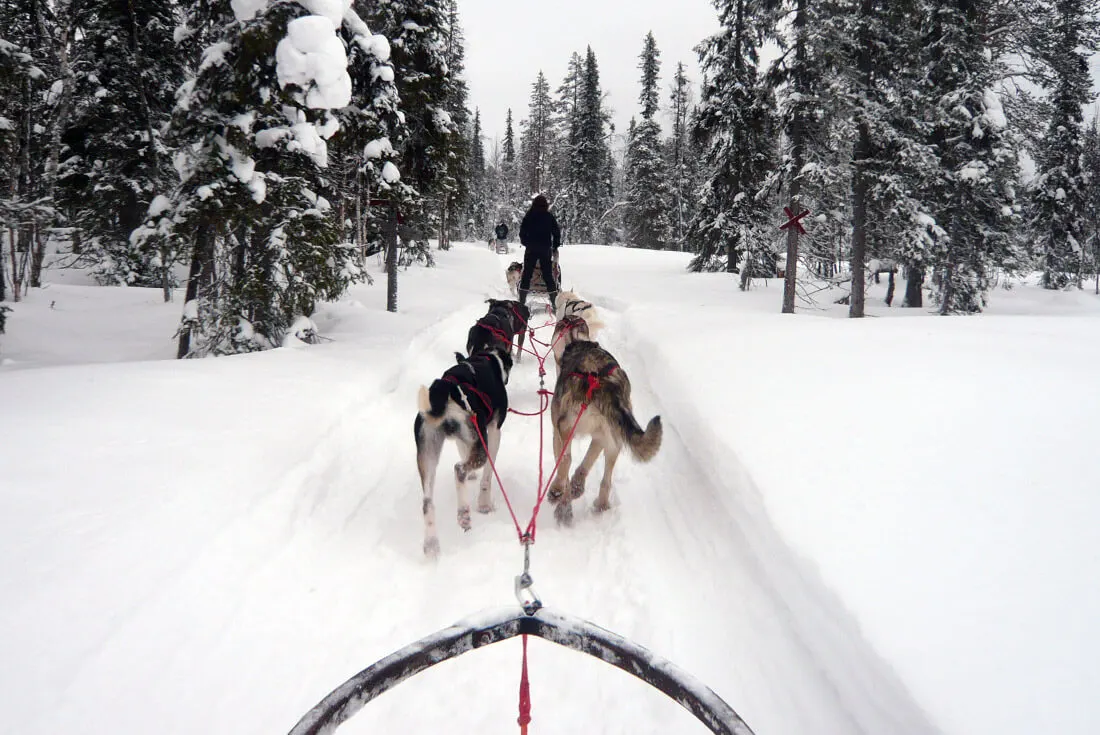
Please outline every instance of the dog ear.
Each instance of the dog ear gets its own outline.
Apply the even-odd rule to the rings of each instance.
[[[457,365],[467,361],[467,357],[460,352],[456,351],[454,353]]]

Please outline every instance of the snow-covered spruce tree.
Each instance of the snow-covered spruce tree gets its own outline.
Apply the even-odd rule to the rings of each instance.
[[[520,180],[529,193],[548,192],[551,186],[550,168],[551,154],[556,141],[552,101],[549,91],[549,86],[544,73],[540,70],[531,89],[527,119],[521,122],[521,136],[519,156]]]
[[[517,151],[512,109],[508,108],[506,117],[504,138],[502,145],[502,156],[500,172],[500,187],[499,200],[503,206],[509,207],[509,211],[518,211],[521,205],[521,198],[519,190],[519,159],[517,155]],[[500,218],[505,214],[499,211],[494,218]]]
[[[765,34],[775,25],[766,3],[755,0],[728,0],[717,5],[721,30],[700,45],[700,60],[704,76],[699,103],[691,123],[691,137],[703,153],[703,180],[697,194],[696,209],[685,236],[689,249],[696,253],[690,265],[690,270],[738,272],[744,252],[755,241],[761,246],[755,260],[776,260],[763,233],[768,214],[762,188],[778,164],[778,130],[771,96],[758,75],[759,50]]]
[[[464,78],[464,37],[459,20],[457,0],[444,0],[446,15],[444,59],[447,71],[445,91],[445,110],[452,124],[451,134],[444,139],[445,165],[439,188],[439,241],[441,247],[448,247],[452,235],[459,233],[465,221],[460,215],[469,207],[471,193],[470,189],[469,132],[468,89]]]
[[[21,285],[23,280],[18,269],[19,260],[27,261],[33,236],[25,214],[33,205],[31,155],[34,150],[41,151],[42,136],[33,136],[33,125],[29,122],[35,117],[37,101],[44,90],[47,78],[31,49],[33,45],[29,36],[13,33],[19,30],[14,24],[16,6],[9,0],[0,0],[0,18],[4,18],[5,35],[0,38],[0,302],[7,298],[7,278]],[[4,277],[9,263],[16,267]],[[16,289],[13,297],[18,301],[22,294]]]
[[[451,178],[451,155],[455,147],[461,147],[462,138],[451,113],[455,99],[454,80],[447,63],[450,0],[390,0],[371,4],[372,13],[365,20],[372,29],[390,39],[395,80],[406,127],[406,136],[400,148],[398,161],[403,181],[419,194],[419,200],[406,201],[403,212],[410,231],[426,240],[429,233],[440,225],[440,203],[452,195],[454,182]],[[424,252],[421,257],[427,262],[431,254]]]
[[[577,182],[581,173],[576,160],[576,152],[580,135],[581,92],[583,84],[583,61],[579,53],[574,52],[571,56],[564,79],[557,89],[552,102],[554,122],[556,133],[556,145],[551,149],[549,168],[560,173],[557,189],[554,193],[554,212],[567,240],[572,241],[575,236],[578,225],[578,208],[582,204]]]
[[[628,153],[631,168],[626,197],[628,204],[624,215],[627,241],[632,246],[651,249],[664,249],[672,238],[669,215],[672,198],[667,169],[662,153],[660,124],[655,120],[659,105],[658,77],[659,73],[659,53],[652,31],[646,37],[640,57],[641,89],[639,100],[641,107],[641,121],[635,128]]]
[[[993,87],[998,75],[996,62],[986,45],[988,0],[945,0],[932,4],[924,28],[924,47],[927,72],[923,83],[929,87],[916,93],[932,103],[925,112],[928,141],[939,153],[939,177],[930,183],[927,193],[936,221],[946,235],[937,240],[930,257],[941,314],[980,312],[990,285],[991,270],[996,267],[1018,267],[1018,253],[1013,251],[1012,231],[1019,217],[1014,193],[1018,170],[1015,143],[1008,129],[1000,101]]]
[[[50,159],[51,131],[49,124],[59,96],[50,92],[59,77],[56,59],[51,52],[57,28],[45,5],[34,0],[0,0],[0,94],[0,144],[7,153],[0,158],[0,213],[3,227],[0,233],[0,277],[6,266],[13,301],[20,301],[28,285],[35,285],[32,263],[50,227],[56,220],[56,211],[52,202],[47,166]]]
[[[1080,272],[1089,186],[1081,166],[1083,127],[1083,106],[1092,100],[1091,83],[1086,54],[1096,49],[1097,4],[1091,0],[1054,0],[1048,12],[1049,24],[1043,32],[1039,55],[1049,70],[1053,86],[1049,91],[1051,115],[1045,136],[1040,143],[1037,160],[1037,175],[1031,187],[1031,213],[1029,224],[1036,240],[1044,288],[1061,289],[1077,280]]]
[[[180,332],[179,357],[253,351],[280,343],[289,332],[312,332],[301,320],[310,316],[318,300],[337,298],[358,274],[354,247],[341,242],[329,198],[330,182],[326,179],[327,149],[325,140],[339,127],[329,110],[348,105],[351,87],[344,47],[335,33],[350,10],[335,5],[323,7],[330,15],[312,15],[299,3],[282,0],[238,4],[236,16],[222,3],[203,0],[191,6],[184,29],[205,31],[209,40],[194,77],[182,87],[172,131],[179,149],[175,162],[182,180],[170,200],[155,200],[150,212],[161,235],[186,239],[192,251],[190,279]]]
[[[670,220],[672,228],[672,239],[682,251],[687,228],[694,216],[696,203],[693,193],[699,185],[699,153],[694,145],[690,131],[692,103],[692,92],[691,81],[687,76],[683,62],[678,62],[671,86],[670,100],[671,132],[666,147],[666,151],[672,196]]]
[[[919,139],[919,130],[913,123],[912,93],[924,71],[920,64],[919,30],[911,20],[922,13],[920,0],[849,0],[836,9],[842,37],[849,40],[839,61],[842,82],[847,92],[847,106],[854,123],[852,150],[852,227],[850,260],[851,283],[849,316],[857,318],[864,316],[865,266],[868,259],[899,259],[905,251],[925,247],[928,241],[927,207],[919,200],[923,186],[921,175],[935,159]],[[914,253],[910,252],[909,265],[921,268]],[[888,303],[894,294],[888,291]]]
[[[1087,196],[1085,252],[1090,266],[1086,272],[1092,273],[1096,278],[1095,285],[1095,292],[1100,295],[1100,116],[1094,111],[1091,124],[1086,127],[1082,143],[1082,168],[1089,184],[1086,190]]]
[[[851,117],[846,114],[846,86],[839,70],[843,69],[844,28],[835,5],[817,0],[791,0],[780,7],[791,14],[790,27],[780,27],[777,39],[784,52],[773,69],[769,80],[780,96],[781,123],[786,143],[782,172],[786,191],[785,204],[795,213],[807,209],[815,213],[807,237],[797,237],[793,227],[786,231],[786,271],[782,312],[793,313],[800,251],[815,269],[836,257],[837,225],[842,222],[848,225],[851,202]]]
[[[74,109],[64,139],[58,191],[59,203],[67,210],[79,261],[91,266],[101,283],[163,287],[166,302],[175,283],[171,272],[179,253],[156,247],[156,241],[146,240],[138,247],[129,237],[140,226],[156,193],[169,189],[175,179],[170,153],[162,139],[174,105],[175,92],[183,80],[185,60],[172,35],[178,23],[176,5],[142,0],[126,3],[92,0],[74,6],[79,33],[73,49]]]
[[[611,157],[609,137],[609,116],[604,107],[597,57],[590,46],[586,51],[580,87],[577,140],[573,148],[571,165],[577,194],[577,210],[572,240],[582,242],[609,242],[610,238],[604,216],[611,204],[612,194],[610,179]]]
[[[384,228],[395,207],[399,212],[407,199],[415,198],[415,193],[400,181],[400,173],[395,161],[404,137],[405,127],[400,114],[393,67],[390,62],[390,44],[384,35],[373,33],[362,19],[367,3],[363,0],[356,0],[354,15],[346,16],[341,31],[348,54],[348,72],[352,83],[351,104],[336,111],[341,130],[329,141],[329,171],[340,176],[338,218],[345,226],[344,239],[356,244],[362,255],[382,250]],[[371,206],[371,200],[385,200],[385,205]]]
[[[474,119],[469,141],[468,192],[465,226],[464,239],[475,241],[482,239],[495,224],[488,221],[488,210],[491,197],[487,184],[484,140],[479,109],[475,109]]]

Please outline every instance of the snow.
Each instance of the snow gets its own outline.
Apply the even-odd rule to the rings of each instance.
[[[372,68],[372,79],[379,80],[388,83],[394,82],[395,77],[393,67],[389,66],[376,66]]]
[[[287,151],[302,151],[311,157],[321,167],[327,166],[327,146],[320,134],[321,130],[311,122],[299,122],[290,127],[292,139],[287,145]]]
[[[147,217],[154,218],[158,216],[171,208],[172,204],[172,200],[168,196],[157,194],[150,204],[147,215]]]
[[[242,22],[249,21],[264,10],[269,3],[269,0],[231,0],[231,7],[237,20]]]
[[[203,57],[198,70],[200,74],[207,69],[213,66],[224,65],[226,54],[230,51],[232,47],[230,43],[226,41],[219,41],[210,45],[204,50]]]
[[[380,158],[385,155],[394,155],[394,149],[391,142],[388,137],[383,137],[376,140],[368,142],[364,148],[364,157],[374,159]]]
[[[299,4],[308,10],[311,14],[326,18],[334,28],[338,28],[343,21],[345,14],[351,6],[350,0],[299,0]]]
[[[686,274],[686,254],[568,245],[560,253],[565,285],[596,304],[607,326],[600,337],[632,379],[634,411],[643,423],[659,412],[665,424],[664,445],[648,466],[624,458],[616,465],[612,510],[599,516],[589,509],[593,478],[573,529],[558,528],[544,509],[531,559],[535,586],[547,607],[612,630],[699,679],[734,707],[758,735],[1092,733],[1100,731],[1098,655],[1100,546],[1093,529],[1100,510],[1093,469],[1100,404],[1094,373],[1100,354],[1100,300],[1087,291],[1044,291],[1030,282],[994,292],[986,314],[958,319],[884,306],[880,284],[868,294],[868,320],[847,320],[829,298],[782,316],[775,281],[743,294],[727,274]],[[4,729],[20,733],[285,733],[323,696],[369,664],[458,620],[485,622],[510,603],[523,555],[503,501],[464,535],[454,522],[448,446],[437,479],[442,556],[434,564],[421,556],[420,492],[411,433],[416,391],[449,366],[487,298],[507,294],[503,270],[514,257],[459,243],[428,268],[402,270],[398,314],[385,312],[386,285],[360,286],[294,327],[324,334],[322,344],[209,360],[173,360],[182,296],[165,305],[158,290],[89,287],[75,271],[54,271],[14,309],[0,343],[0,401],[11,420],[0,425],[0,657]],[[515,732],[520,642],[512,640],[474,651],[418,675],[370,703],[338,732]],[[663,695],[605,663],[536,639],[529,645],[534,732],[703,732],[699,723]],[[539,420],[509,416],[497,467],[521,520],[531,513],[538,467]],[[536,364],[528,355],[513,370],[508,393],[518,411],[538,408]]]
[[[1004,130],[1007,126],[1007,119],[1001,103],[999,95],[993,89],[987,89],[984,93],[983,101],[984,105],[985,116],[989,124],[998,130]]]
[[[276,49],[277,74],[281,86],[295,85],[306,91],[305,104],[314,109],[332,109],[344,107],[350,103],[351,93],[351,80],[347,70],[347,59],[344,47],[336,33],[339,23],[320,15],[310,15],[297,18],[288,23],[286,37],[280,41]]]
[[[390,161],[386,161],[382,169],[382,177],[385,182],[389,184],[394,184],[401,180],[400,172],[396,165]]]

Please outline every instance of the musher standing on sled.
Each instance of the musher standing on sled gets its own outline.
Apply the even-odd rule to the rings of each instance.
[[[539,265],[552,308],[556,309],[556,301],[558,286],[554,278],[552,255],[557,253],[561,243],[561,235],[559,226],[554,216],[550,213],[548,200],[541,194],[535,197],[530,208],[523,218],[520,229],[520,241],[525,250],[523,269],[518,290],[520,303],[525,303],[536,263]]]

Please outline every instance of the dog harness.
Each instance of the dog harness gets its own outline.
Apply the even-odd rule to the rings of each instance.
[[[573,372],[569,373],[569,377],[575,377],[587,380],[587,387],[585,399],[586,404],[590,401],[595,390],[599,388],[602,378],[606,378],[613,374],[619,367],[618,363],[613,363],[597,373],[589,372]]]
[[[581,300],[571,300],[566,302],[564,309],[565,313],[570,314],[574,314],[594,307],[591,303]],[[571,310],[574,305],[583,305],[582,307],[571,311]]]
[[[441,380],[453,384],[457,389],[467,412],[473,415],[474,411],[469,401],[467,390],[479,399],[486,409],[489,416],[493,414],[493,406],[489,397],[475,384],[476,373],[470,360],[460,363],[470,371],[472,378],[464,380],[453,374],[444,375]],[[499,358],[493,357],[495,359],[499,362]]]

